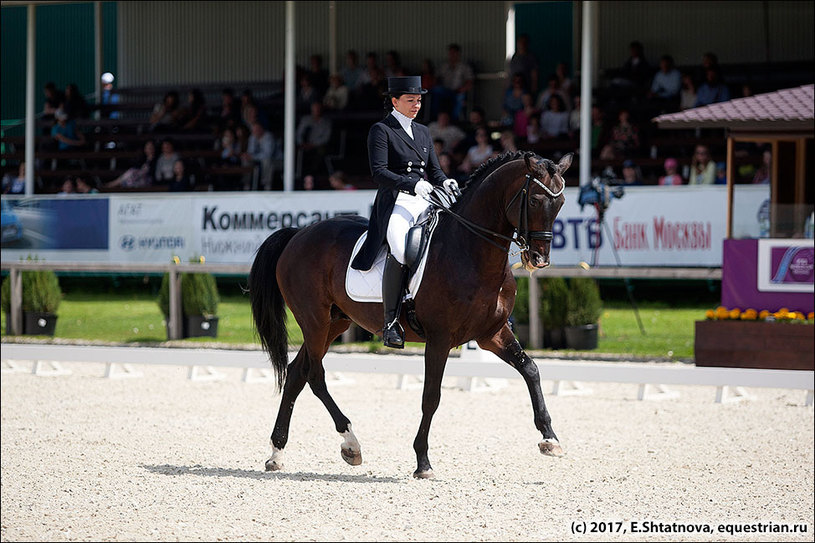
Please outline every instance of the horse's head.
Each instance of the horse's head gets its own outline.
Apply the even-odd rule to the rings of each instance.
[[[573,153],[566,154],[557,164],[548,159],[538,157],[533,153],[527,153],[524,157],[527,169],[522,187],[512,200],[507,209],[508,218],[514,223],[517,217],[516,227],[518,242],[521,249],[521,261],[525,269],[532,271],[548,266],[552,237],[552,230],[555,219],[565,200],[564,194],[565,182],[562,175],[571,165]]]

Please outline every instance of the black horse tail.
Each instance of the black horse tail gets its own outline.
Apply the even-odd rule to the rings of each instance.
[[[285,301],[281,293],[276,276],[276,269],[281,253],[298,230],[294,228],[283,228],[269,236],[258,249],[249,274],[248,284],[254,321],[263,349],[267,352],[272,363],[277,379],[277,391],[281,390],[285,380],[288,363],[288,339],[286,323]]]

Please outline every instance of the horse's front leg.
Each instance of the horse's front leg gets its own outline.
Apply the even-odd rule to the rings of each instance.
[[[305,348],[301,348],[294,360],[289,364],[279,409],[271,438],[271,442],[273,449],[273,454],[265,463],[265,471],[277,471],[283,468],[283,450],[288,440],[290,423],[295,402],[298,396],[303,389],[307,381],[303,368],[306,358]]]
[[[450,348],[446,343],[440,345],[434,342],[428,341],[425,350],[425,375],[422,400],[422,417],[419,429],[413,444],[417,457],[417,468],[413,475],[417,478],[424,479],[431,479],[435,477],[428,458],[428,443],[429,431],[432,419],[440,401],[442,379]]]
[[[533,408],[535,426],[542,434],[543,439],[539,446],[540,452],[545,455],[562,457],[563,451],[552,428],[550,415],[546,407],[540,383],[540,377],[537,365],[524,351],[514,336],[508,324],[505,324],[494,337],[477,341],[480,347],[493,353],[513,367],[521,374],[525,381],[529,391]]]

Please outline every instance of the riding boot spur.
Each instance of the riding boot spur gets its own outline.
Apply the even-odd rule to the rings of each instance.
[[[403,348],[405,332],[398,320],[404,282],[407,271],[407,266],[399,263],[392,255],[388,253],[385,264],[382,285],[384,313],[383,341],[385,346],[395,348]]]

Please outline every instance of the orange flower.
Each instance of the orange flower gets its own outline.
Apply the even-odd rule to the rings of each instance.
[[[714,310],[710,309],[709,309],[705,312],[705,316],[708,320],[712,320],[715,319],[715,314]]]
[[[759,315],[759,319],[764,320],[771,314],[770,311],[769,311],[765,309],[760,311],[758,317]]]
[[[811,321],[814,320],[815,320],[815,312],[809,312],[807,315],[807,320]]]
[[[741,312],[739,308],[735,308],[729,311],[729,318],[732,319],[737,320],[740,318]]]

